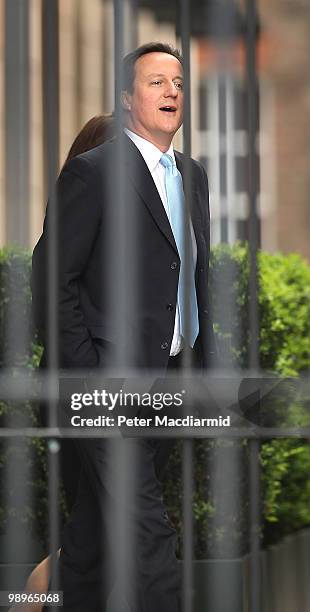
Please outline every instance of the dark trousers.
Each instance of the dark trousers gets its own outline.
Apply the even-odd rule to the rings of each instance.
[[[175,556],[176,534],[170,523],[164,506],[159,478],[168,460],[173,441],[165,439],[129,438],[123,437],[119,439],[80,439],[76,443],[82,467],[77,498],[69,520],[64,530],[60,558],[60,587],[64,594],[64,611],[69,612],[104,612],[112,589],[117,601],[110,611],[117,612],[181,612],[179,565]],[[179,369],[179,357],[169,360],[169,368]]]
[[[163,503],[161,486],[155,474],[154,461],[160,442],[145,439],[97,440],[79,441],[79,450],[83,456],[83,466],[78,495],[69,521],[65,528],[60,559],[60,586],[64,593],[64,610],[79,612],[103,612],[114,585],[121,600],[126,601],[131,612],[179,612],[180,580],[178,566],[175,554],[176,534],[169,522]],[[126,458],[126,481],[123,492],[118,490],[123,477],[117,472],[121,453]],[[125,521],[125,527],[116,520],[120,518]],[[127,550],[121,550],[127,538]],[[119,602],[114,612],[120,612]],[[125,593],[119,593],[123,588]]]

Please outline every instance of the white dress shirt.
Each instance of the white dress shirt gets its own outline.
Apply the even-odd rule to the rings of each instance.
[[[165,168],[160,162],[163,152],[150,142],[130,130],[125,127],[124,131],[137,147],[142,155],[147,165],[153,179],[170,223],[170,219],[165,182]],[[175,356],[182,350],[183,344],[183,339],[180,333],[180,323],[179,310],[177,305],[175,320],[173,337],[170,352],[170,356]],[[197,256],[197,250],[196,241],[191,223],[191,230],[193,245],[194,262],[196,266]],[[170,154],[175,164],[175,157],[172,143],[165,153]]]

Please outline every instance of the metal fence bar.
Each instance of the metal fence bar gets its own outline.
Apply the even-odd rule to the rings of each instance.
[[[111,227],[109,250],[109,263],[113,264],[114,278],[111,274],[111,281],[109,289],[111,293],[110,309],[115,315],[118,340],[115,344],[115,357],[114,364],[117,369],[130,367],[131,357],[131,344],[127,322],[129,313],[134,312],[135,290],[136,286],[135,275],[135,267],[137,263],[137,253],[133,248],[129,258],[128,251],[130,244],[130,238],[137,230],[136,225],[139,220],[135,218],[131,209],[127,183],[128,177],[126,153],[124,145],[124,110],[121,97],[124,86],[123,59],[125,52],[125,8],[123,0],[114,0],[114,60],[115,82],[115,127],[116,131],[114,169],[114,181],[108,197],[115,203],[110,212],[111,216],[109,220]]]
[[[307,401],[310,393],[310,375],[305,375],[298,378],[290,377],[283,377],[260,371],[255,372],[248,370],[230,370],[214,370],[210,373],[203,375],[195,369],[190,373],[189,382],[187,389],[193,393],[197,399],[203,399],[206,389],[216,393],[218,398],[226,402],[225,407],[231,405],[239,400],[242,402],[244,398],[257,392],[253,403],[257,401],[259,390],[263,395],[273,389],[279,389],[279,395],[286,403],[295,400]],[[21,368],[2,368],[0,372],[0,395],[1,399],[23,400],[48,399],[49,395],[45,392],[49,376],[46,370],[32,370]],[[96,377],[92,377],[89,370],[67,370],[63,369],[58,372],[58,382],[89,378],[97,382]],[[149,382],[149,376],[136,369],[127,369],[128,380],[136,381],[141,379]],[[118,378],[119,370],[106,369],[103,378],[103,382],[111,378]],[[152,370],[152,380],[161,379],[163,374],[161,370]],[[289,388],[285,386],[281,387],[281,383],[289,383],[292,392],[290,396],[287,390]],[[60,395],[58,385],[53,397],[58,400]],[[264,402],[264,396],[260,399]],[[248,383],[247,387],[244,383]]]
[[[247,74],[248,106],[248,160],[249,166],[248,170],[249,180],[249,244],[250,266],[249,291],[249,319],[250,335],[249,362],[250,368],[257,370],[259,366],[259,333],[258,310],[258,270],[257,266],[258,232],[257,197],[258,188],[257,181],[256,151],[257,129],[257,86],[256,63],[256,0],[247,0],[246,7],[246,40],[247,60],[246,64]],[[250,462],[249,466],[250,478],[249,496],[250,500],[250,612],[261,612],[261,576],[260,539],[260,493],[259,444],[258,440],[251,440],[250,445]]]
[[[143,429],[134,428],[133,432],[126,432],[127,437],[157,438],[157,437],[180,438],[190,438],[194,439],[199,438],[244,439],[253,439],[294,438],[308,439],[310,436],[310,427],[286,428],[237,428],[231,427],[226,431],[222,428],[214,427],[212,428],[200,427],[195,430],[187,427],[165,427],[164,431],[155,428],[147,432]],[[67,429],[47,428],[1,428],[0,438],[28,437],[49,438],[57,437],[74,438],[91,438],[102,437],[106,438],[113,437],[119,437],[119,432],[110,427],[110,430],[94,427],[86,432],[81,433]]]
[[[260,535],[261,514],[260,510],[261,504],[260,494],[261,490],[260,483],[260,442],[257,438],[250,441],[250,478],[249,487],[250,509],[250,598],[250,612],[261,612],[261,578],[262,570],[261,566]]]
[[[56,180],[58,172],[59,138],[59,81],[58,0],[43,0],[42,9],[43,103],[45,177],[49,199],[48,273],[48,297],[47,362],[49,375],[48,388],[50,396],[47,406],[49,427],[57,427],[57,402],[53,397],[53,392],[58,385],[57,375],[58,361],[58,240],[57,193]],[[59,442],[55,439],[50,439],[48,446],[48,458],[49,480],[48,492],[49,512],[49,537],[51,590],[58,590],[59,577],[58,570],[59,528],[58,506],[59,476],[59,464],[58,460]]]
[[[257,253],[259,245],[258,238],[258,225],[257,202],[258,185],[257,166],[257,118],[258,114],[257,99],[256,51],[256,15],[255,0],[247,0],[247,62],[248,124],[247,139],[248,137],[248,180],[249,188],[248,192],[249,208],[249,252],[250,262],[249,295],[250,300],[249,321],[250,333],[249,362],[250,368],[258,370],[259,365],[259,331],[258,304]]]
[[[193,440],[187,439],[183,441],[182,460],[183,486],[183,522],[184,526],[183,545],[183,560],[182,605],[183,612],[192,612],[193,608],[193,515],[192,517],[193,510],[192,506],[193,500]]]
[[[49,223],[48,246],[48,272],[47,305],[47,361],[50,381],[52,388],[55,383],[53,376],[57,373],[58,363],[58,239],[57,190],[56,181],[58,173],[59,159],[59,64],[58,31],[58,0],[43,0],[42,13],[43,95],[44,148],[44,165],[47,190],[49,197]],[[49,419],[51,427],[56,425],[56,413],[55,406],[51,404],[49,408]]]
[[[29,124],[30,107],[29,102],[29,0],[6,0],[5,5],[5,110],[6,114],[5,129],[5,148],[6,152],[5,161],[6,191],[7,243],[16,243],[21,246],[27,246],[29,241]]]
[[[57,589],[58,510],[58,461],[59,441],[64,432],[57,428],[57,396],[58,379],[56,375],[58,359],[57,284],[57,246],[56,179],[58,168],[58,132],[59,120],[58,97],[58,0],[43,0],[44,114],[46,174],[50,203],[50,225],[52,229],[49,242],[49,356],[49,428],[3,428],[0,433],[0,439],[40,437],[49,439],[49,476],[50,540],[52,556],[52,589]],[[286,428],[268,428],[264,427],[232,428],[227,431],[201,428],[197,431],[180,430],[152,431],[150,435],[135,428],[133,437],[179,437],[183,434],[187,436],[183,448],[183,514],[185,527],[183,592],[184,612],[192,612],[193,573],[192,562],[193,537],[192,514],[193,480],[193,438],[201,437],[246,438],[250,439],[250,512],[251,570],[250,612],[261,612],[260,584],[261,580],[260,557],[260,494],[259,439],[283,437],[310,437],[310,427]],[[257,296],[257,258],[258,236],[256,146],[257,97],[255,63],[255,0],[247,0],[247,52],[249,168],[249,195],[250,213],[249,217],[250,279],[250,367],[258,370],[259,354],[258,340],[259,334]],[[187,215],[191,191],[191,175],[190,156],[191,152],[190,89],[190,23],[189,0],[181,0],[181,33],[184,62],[184,188],[187,205]],[[123,4],[121,0],[114,0],[115,36],[115,110],[117,136],[122,136],[122,110],[120,104],[120,94],[123,87],[122,66],[124,31]],[[120,352],[114,365],[127,365],[126,352],[126,329],[123,313],[124,296],[128,297],[127,289],[130,279],[125,279],[120,271],[119,281],[115,286],[116,303],[120,305],[119,318],[121,333]],[[124,178],[120,170],[120,180],[116,187],[117,214],[116,221],[120,235],[117,241],[123,250],[119,257],[120,262],[125,259],[126,241],[121,239],[126,228],[122,214],[124,197]],[[25,26],[29,2],[7,0],[8,33],[12,27],[12,10],[18,10]],[[119,498],[127,495],[124,487],[126,470],[131,468],[122,455],[115,458],[121,475]],[[120,524],[119,540],[114,549],[123,550],[126,533],[126,517],[121,509],[115,520]],[[28,85],[24,83],[25,104],[22,110],[26,121],[22,125],[23,148],[28,141]],[[24,161],[28,159],[24,147],[21,157],[23,164],[22,178],[25,182],[22,206],[18,211],[19,215],[25,215],[25,195],[28,189],[28,169]],[[114,432],[93,429],[86,437],[112,437]],[[13,212],[15,226],[26,229],[19,239],[22,244],[27,231],[27,222],[17,223]],[[123,151],[119,145],[116,161],[121,169],[123,163]],[[70,437],[83,438],[86,434],[70,431],[64,433]],[[128,578],[124,573],[121,583],[126,593]],[[24,29],[20,45],[28,44]],[[7,86],[7,101],[11,99],[12,89]],[[22,76],[27,75],[28,65],[21,69]],[[12,45],[8,36],[7,49],[13,52]],[[9,219],[8,236],[13,232]],[[12,119],[14,111],[8,124],[13,128]],[[8,83],[13,84],[7,71]],[[29,56],[24,53],[25,62]],[[9,169],[8,176],[12,178]]]
[[[29,85],[30,73],[29,48],[30,4],[28,0],[5,0],[4,5],[4,27],[5,41],[4,58],[5,64],[4,85],[5,119],[4,123],[5,143],[5,192],[6,214],[6,243],[24,247],[28,245],[29,235],[29,206],[30,98]],[[17,550],[26,558],[31,553],[32,542],[28,533],[16,518],[20,508],[25,508],[32,504],[32,492],[29,483],[28,467],[32,459],[32,446],[26,438],[20,437],[14,440],[8,438],[2,440],[1,449],[6,459],[2,472],[2,496],[7,495],[13,510],[4,514],[5,538],[2,547],[2,558],[13,561]],[[5,292],[9,297],[7,306],[2,296],[3,321],[2,334],[3,364],[7,367],[13,367],[23,363],[30,343],[30,327],[22,313],[29,311],[27,307],[27,299],[19,290],[20,274],[21,270],[17,259],[16,265],[3,267],[2,282],[6,283]],[[21,414],[20,401],[11,400],[8,407],[1,405],[2,418],[8,427],[30,423],[25,414]],[[8,584],[14,581],[14,567],[9,568],[7,578]]]
[[[124,55],[124,5],[122,0],[114,0],[114,59],[115,81],[115,113],[117,136],[122,132],[122,117],[121,94],[123,87],[123,80],[122,59]]]
[[[52,591],[57,591],[59,587],[58,549],[60,546],[59,519],[59,504],[60,500],[59,487],[59,460],[60,444],[58,438],[53,437],[48,440],[47,448],[48,452],[47,461],[48,459],[48,490],[49,512],[49,544],[50,562],[49,566],[50,576],[49,589]]]
[[[183,521],[184,527],[182,593],[182,611],[187,612],[192,612],[193,608],[193,513],[192,507],[193,491],[193,440],[187,439],[183,441],[182,458],[183,488]],[[191,37],[190,28],[191,21],[190,16],[190,5],[189,0],[180,0],[180,31],[182,48],[184,88],[183,113],[183,141],[184,165],[183,184],[185,200],[185,207],[184,211],[185,221],[183,227],[185,228],[190,218],[191,184],[191,164],[190,160],[191,154],[191,102],[190,97],[191,91],[190,50]],[[189,265],[189,258],[191,235],[186,231],[184,243],[185,247],[185,279],[191,273]],[[185,296],[186,301],[185,306],[185,327],[190,328],[190,307],[189,296]],[[191,353],[185,349],[184,353],[183,368],[191,367]]]
[[[183,182],[185,201],[184,218],[185,222],[183,228],[187,227],[190,217],[190,205],[192,194],[191,177],[191,164],[190,160],[191,156],[191,82],[190,57],[190,49],[191,37],[190,26],[191,22],[190,15],[190,5],[189,0],[181,0],[180,5],[180,30],[183,61],[183,73],[184,81],[183,90],[184,96],[183,105],[183,147],[184,159]],[[189,266],[190,241],[192,240],[190,233],[186,231],[184,239],[184,248],[185,280],[191,272]],[[185,295],[185,328],[189,330],[190,324],[190,295]],[[184,353],[183,365],[186,369],[191,366],[191,353],[185,348]]]
[[[114,364],[119,376],[120,370],[130,366],[131,350],[127,321],[134,309],[135,276],[136,252],[129,252],[129,238],[135,230],[136,218],[132,215],[130,197],[128,193],[127,178],[126,152],[124,146],[124,111],[122,103],[122,93],[125,89],[124,81],[123,58],[125,54],[126,41],[131,44],[132,21],[126,23],[125,10],[131,8],[121,0],[113,0],[114,16],[114,64],[115,86],[115,127],[116,133],[114,167],[115,174],[111,193],[108,194],[109,200],[114,203],[110,221],[111,237],[109,248],[109,264],[114,268],[114,277],[110,277],[111,308],[115,314],[117,333]],[[121,609],[136,608],[138,595],[136,565],[131,562],[132,552],[138,545],[136,538],[136,525],[132,509],[137,502],[137,477],[139,462],[139,450],[135,440],[132,445],[122,438],[118,440],[104,441],[106,451],[111,448],[111,463],[105,466],[105,470],[110,469],[109,479],[114,479],[111,503],[103,508],[113,535],[113,544],[111,548],[111,559],[104,553],[108,565],[116,569],[115,588],[110,597],[110,609],[116,611]]]

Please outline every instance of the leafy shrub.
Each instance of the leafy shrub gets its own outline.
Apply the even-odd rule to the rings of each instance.
[[[248,463],[248,445],[246,441],[195,440],[194,445],[194,473],[195,481],[193,505],[195,533],[195,557],[200,558],[207,556],[239,556],[247,549],[247,472],[244,468]],[[298,255],[273,255],[261,252],[258,256],[259,282],[258,298],[260,323],[260,366],[265,371],[283,376],[297,376],[310,370],[310,266]],[[263,496],[264,542],[270,544],[291,531],[310,524],[310,447],[307,440],[293,439],[263,441],[261,452]],[[225,366],[247,367],[249,354],[248,305],[249,261],[247,245],[237,244],[233,247],[222,245],[214,248],[211,255],[210,288],[215,324],[222,361]],[[36,340],[30,317],[30,255],[26,252],[14,249],[0,250],[0,363],[17,366],[26,366],[30,370],[38,365],[41,349]],[[34,504],[26,509],[18,508],[18,496],[14,495],[14,483],[10,483],[10,489],[3,487],[8,449],[1,440],[0,467],[0,483],[5,495],[0,506],[0,529],[4,531],[8,521],[12,516],[26,524],[33,533],[38,533],[42,541],[46,542],[48,513],[47,490],[46,444],[42,439],[28,440]],[[169,514],[177,528],[182,532],[181,442],[177,442],[169,462],[164,488]],[[5,424],[7,418],[17,413],[19,418],[26,413],[32,424],[37,423],[37,408],[28,403],[21,406],[0,402],[0,425]],[[287,425],[304,424],[304,406],[296,400],[291,410],[284,413]],[[225,487],[217,486],[225,475]],[[232,471],[234,464],[238,469],[238,475]]]
[[[195,468],[195,487],[193,505],[196,558],[215,557],[231,557],[244,554],[248,548],[248,476],[249,450],[247,441],[232,442],[217,440],[196,440],[194,444]],[[259,346],[260,350],[260,366],[263,371],[277,375],[294,377],[309,372],[310,360],[310,266],[297,254],[283,255],[258,252],[258,295],[260,330]],[[277,541],[286,534],[310,524],[310,446],[307,440],[291,438],[265,441],[261,444],[263,539],[266,546]],[[249,300],[249,264],[248,249],[246,245],[236,244],[235,246],[221,245],[213,249],[211,257],[210,282],[210,291],[213,307],[213,316],[222,362],[226,367],[247,368],[249,360],[249,324],[248,320]],[[310,403],[298,400],[287,384],[279,398],[271,397],[267,405],[270,415],[269,424],[281,417],[281,425],[292,426],[309,425]],[[165,491],[170,513],[178,529],[182,531],[181,505],[176,493],[182,491],[181,472],[181,446],[179,443],[169,464],[169,476],[166,480]],[[238,474],[230,474],[233,465],[237,466]]]

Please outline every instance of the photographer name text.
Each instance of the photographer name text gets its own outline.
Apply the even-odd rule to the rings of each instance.
[[[89,393],[75,393],[71,394],[70,408],[75,413],[71,418],[71,426],[82,428],[110,428],[117,427],[140,428],[152,428],[157,427],[166,428],[230,427],[230,416],[219,416],[210,418],[187,414],[175,415],[177,416],[157,413],[166,408],[175,408],[182,411],[185,390],[174,393],[147,392],[143,393],[135,392],[126,392],[122,389],[116,392],[112,393],[104,389],[100,390],[96,389]],[[139,416],[119,414],[125,408],[130,408],[140,412]],[[146,407],[154,410],[154,415],[143,416],[143,411]],[[85,415],[85,409],[92,409],[97,412],[95,416],[91,414]],[[103,408],[109,414],[98,414],[98,408]],[[112,415],[113,411],[117,413]]]

